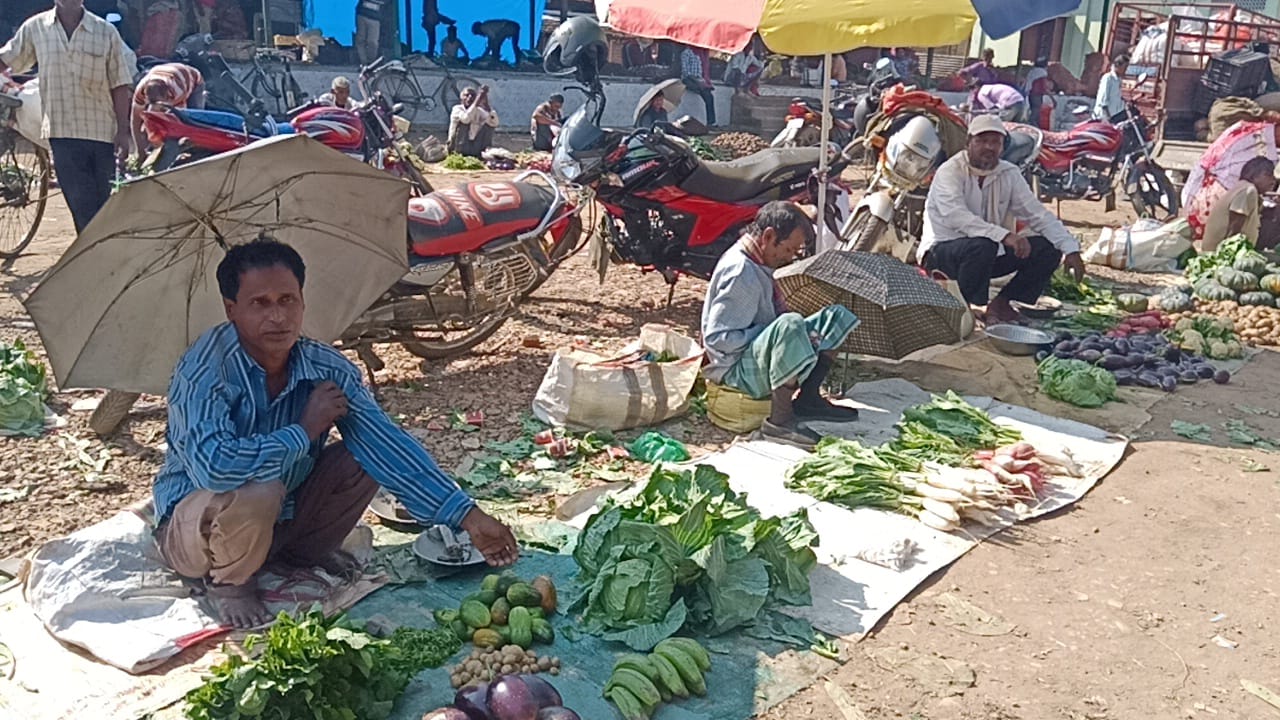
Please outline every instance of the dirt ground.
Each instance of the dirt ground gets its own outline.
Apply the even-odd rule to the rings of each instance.
[[[1211,444],[1194,444],[1170,433],[1171,419],[1211,424],[1241,418],[1268,437],[1280,438],[1280,413],[1252,415],[1239,406],[1274,408],[1280,356],[1264,352],[1228,386],[1198,385],[1159,401],[1125,461],[1081,502],[1067,511],[1015,529],[983,544],[918,590],[861,643],[845,647],[846,666],[765,715],[769,718],[980,718],[996,720],[1070,718],[1280,717],[1278,712],[1241,690],[1241,678],[1280,689],[1280,567],[1273,562],[1280,520],[1280,456],[1228,447],[1221,429]],[[379,349],[388,367],[377,375],[384,405],[423,440],[445,468],[456,467],[476,441],[513,439],[554,348],[581,338],[610,349],[622,346],[646,322],[664,322],[691,334],[696,330],[704,284],[687,278],[679,283],[669,310],[661,277],[615,266],[601,287],[582,255],[568,262],[496,336],[470,355],[445,363],[424,363],[396,347]],[[87,430],[88,407],[99,392],[56,393],[49,405],[68,421],[66,427],[37,439],[0,439],[0,488],[21,499],[0,502],[0,559],[28,551],[43,541],[96,521],[147,495],[164,449],[164,406],[161,398],[147,398],[120,433],[102,440]],[[0,336],[40,343],[18,300],[72,239],[70,216],[57,198],[28,254],[0,267]],[[1124,222],[1125,212],[1101,215],[1101,204],[1066,203],[1062,212],[1075,230],[1092,238],[1104,224]],[[461,409],[485,411],[486,426],[476,434],[426,430],[427,422]],[[732,438],[693,418],[671,429],[689,442],[710,450]],[[955,597],[967,602],[968,618],[957,617]],[[1108,274],[1112,279],[1141,282],[1141,278]]]

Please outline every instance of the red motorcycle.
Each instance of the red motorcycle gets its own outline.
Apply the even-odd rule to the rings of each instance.
[[[1036,161],[1030,168],[1029,179],[1042,201],[1068,199],[1107,200],[1109,210],[1114,205],[1115,189],[1122,186],[1139,217],[1151,217],[1161,220],[1175,216],[1179,210],[1179,196],[1165,171],[1152,156],[1152,128],[1133,103],[1128,103],[1122,120],[1115,124],[1104,121],[1085,121],[1065,132],[1043,132],[1025,125],[1009,124],[1008,128],[1016,133],[1043,134]]]
[[[410,270],[344,332],[337,344],[356,353],[371,374],[384,366],[371,347],[376,343],[396,343],[424,359],[441,359],[464,353],[493,335],[515,312],[521,302],[534,291],[578,248],[583,233],[578,204],[565,195],[550,176],[531,170],[510,181],[465,183],[411,199],[408,208],[408,244]],[[99,434],[111,433],[126,416],[139,395],[115,390],[108,392],[90,418],[90,427]]]

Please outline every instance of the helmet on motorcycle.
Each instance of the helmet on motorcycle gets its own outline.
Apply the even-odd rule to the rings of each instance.
[[[365,134],[364,122],[356,112],[334,107],[317,107],[298,114],[290,123],[298,133],[303,133],[322,142],[328,146],[343,152],[356,152],[362,150]]]
[[[577,16],[560,25],[549,39],[543,53],[545,70],[548,74],[563,76],[574,74],[580,82],[588,83],[596,81],[599,68],[605,64],[608,51],[605,33],[596,20],[589,16]]]

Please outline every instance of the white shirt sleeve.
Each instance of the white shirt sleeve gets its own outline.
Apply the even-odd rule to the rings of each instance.
[[[1119,77],[1109,72],[1102,79],[1097,93],[1093,112],[1095,119],[1104,120],[1109,120],[1113,113],[1109,110],[1114,103],[1113,96],[1119,95]]]
[[[1053,245],[1065,255],[1081,252],[1079,242],[1065,227],[1057,217],[1042,204],[1022,177],[1014,172],[1008,172],[1013,189],[1009,208],[1014,217],[1027,223],[1035,235],[1043,236]]]
[[[966,237],[986,237],[997,243],[1002,242],[1009,231],[1002,226],[989,222],[969,209],[964,197],[965,172],[958,163],[946,162],[936,173],[926,199],[926,210],[937,241],[943,242]]]

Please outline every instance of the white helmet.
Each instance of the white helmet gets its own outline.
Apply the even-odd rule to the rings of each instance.
[[[914,187],[922,183],[934,169],[942,149],[942,142],[935,126],[928,118],[918,115],[910,120],[889,138],[884,152],[886,172],[896,178],[900,184]]]

